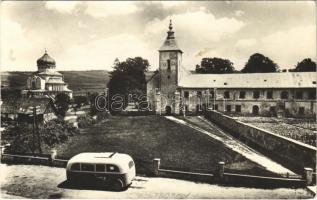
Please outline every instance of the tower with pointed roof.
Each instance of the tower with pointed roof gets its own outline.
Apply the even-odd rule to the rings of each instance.
[[[170,19],[169,29],[167,32],[167,36],[163,44],[159,50],[159,67],[160,83],[159,83],[162,105],[161,109],[166,113],[173,113],[177,112],[175,109],[175,92],[177,91],[179,71],[182,61],[182,51],[179,47],[175,38],[172,23]]]

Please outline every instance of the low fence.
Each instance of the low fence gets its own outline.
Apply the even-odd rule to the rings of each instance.
[[[225,162],[219,162],[218,167],[218,171],[213,174],[209,174],[188,172],[181,171],[169,170],[161,168],[160,163],[160,159],[157,158],[153,160],[153,175],[161,177],[177,178],[181,179],[198,181],[212,183],[219,183],[232,185],[239,186],[246,186],[267,188],[290,187],[304,187],[313,183],[312,178],[313,172],[309,169],[306,170],[304,175],[300,178],[271,177],[259,176],[241,174],[225,173]]]
[[[151,171],[152,176],[164,177],[182,179],[187,180],[204,182],[211,183],[221,183],[226,184],[243,186],[260,187],[268,188],[275,187],[304,187],[313,183],[313,171],[310,169],[305,169],[305,174],[300,178],[267,177],[261,176],[248,175],[240,174],[226,173],[224,169],[225,163],[223,162],[219,162],[218,169],[216,173],[212,174],[172,170],[161,168],[160,163],[160,159],[157,158],[152,161],[148,161],[147,164],[148,166],[147,171]],[[18,164],[34,164],[50,166],[59,167],[65,168],[68,160],[56,159],[56,152],[53,152],[50,156],[44,157],[37,156],[23,155],[1,154],[1,163]]]
[[[51,155],[50,155],[46,157],[37,156],[23,155],[5,154],[1,154],[1,161],[2,163],[13,164],[25,164],[42,165],[58,167],[66,167],[68,160],[56,159],[51,157]]]
[[[276,160],[281,161],[289,167],[298,172],[303,173],[305,167],[315,169],[316,165],[316,148],[311,146],[283,136],[270,132],[242,122],[236,120],[231,117],[225,115],[216,111],[207,111],[204,116],[209,120],[215,123],[221,127],[226,130],[235,137],[256,149]]]

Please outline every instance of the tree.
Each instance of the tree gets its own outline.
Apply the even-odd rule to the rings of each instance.
[[[61,93],[60,93],[55,96],[55,103],[54,101],[56,111],[58,115],[62,116],[63,117],[65,116],[67,111],[69,108],[70,102],[70,98],[67,94]]]
[[[110,80],[108,84],[110,100],[110,105],[112,105],[111,102],[114,102],[114,97],[119,95],[124,98],[122,102],[124,107],[127,105],[127,101],[130,95],[132,95],[134,100],[139,96],[146,93],[146,85],[145,72],[148,71],[149,64],[148,60],[144,59],[140,57],[133,58],[127,58],[126,61],[121,62],[116,60],[113,67],[115,69],[111,73]],[[113,112],[114,108],[110,106],[109,110]],[[119,103],[117,108],[118,108],[121,107]]]
[[[234,71],[233,63],[230,60],[226,59],[219,58],[213,57],[215,58],[203,58],[201,61],[201,65],[196,65],[196,72],[199,73],[207,73],[220,74],[229,73],[233,73]]]
[[[258,53],[254,53],[256,54],[251,55],[248,61],[245,66],[241,71],[241,72],[246,73],[262,73],[277,72],[279,68],[277,64],[273,62],[270,58],[264,56],[264,55]]]
[[[303,59],[300,63],[299,61],[295,67],[294,71],[299,72],[312,72],[316,71],[316,63],[309,58],[305,58],[307,59]]]
[[[74,104],[75,104],[77,108],[81,108],[82,104],[85,105],[87,105],[89,102],[89,100],[87,96],[76,96],[72,99],[74,99]]]

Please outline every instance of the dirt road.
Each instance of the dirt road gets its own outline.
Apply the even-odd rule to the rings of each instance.
[[[1,174],[0,178],[1,188],[1,198],[16,198],[20,197],[31,198],[108,198],[132,199],[153,198],[171,198],[175,199],[182,198],[233,198],[289,198],[293,199],[302,198],[310,198],[312,197],[306,189],[291,189],[285,188],[273,189],[261,189],[238,187],[230,187],[206,184],[180,180],[164,178],[137,177],[126,191],[118,192],[100,190],[97,188],[92,187],[76,188],[68,186],[65,182],[65,169],[45,166],[23,165],[12,165],[0,164],[0,168]]]

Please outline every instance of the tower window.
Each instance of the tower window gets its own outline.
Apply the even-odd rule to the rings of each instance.
[[[168,74],[167,79],[170,79],[170,75],[169,76]]]
[[[167,61],[167,70],[171,70],[171,63],[169,59]]]

